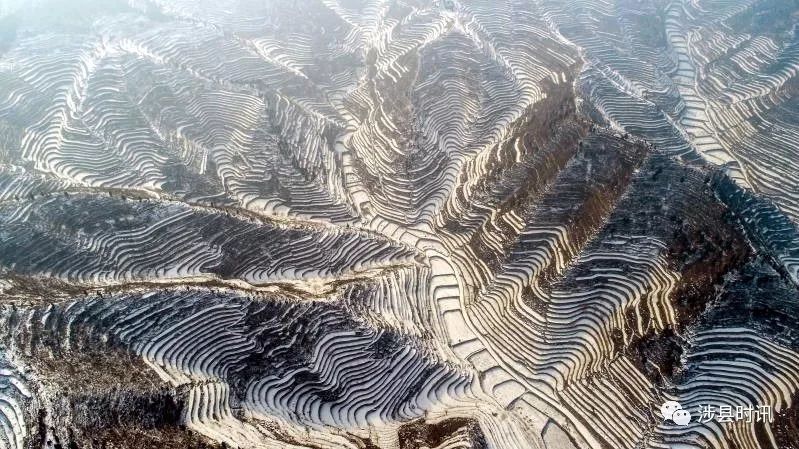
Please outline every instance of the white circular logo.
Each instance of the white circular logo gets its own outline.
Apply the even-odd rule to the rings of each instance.
[[[661,405],[660,410],[664,420],[671,420],[675,423],[682,426],[689,424],[691,420],[691,416],[689,411],[683,409],[679,403],[675,401],[667,401]]]
[[[684,426],[690,423],[691,419],[691,415],[688,411],[683,409],[679,409],[674,412],[672,416],[672,420],[677,424],[681,426]]]
[[[672,418],[674,412],[681,409],[681,405],[675,401],[666,401],[661,407],[661,413],[664,419],[668,420]]]

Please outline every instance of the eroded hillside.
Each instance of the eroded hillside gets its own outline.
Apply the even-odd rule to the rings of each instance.
[[[510,448],[789,448],[798,446],[799,324],[799,134],[797,10],[796,2],[463,1],[313,0],[280,1],[39,0],[28,3],[0,1],[0,447],[15,448]],[[677,399],[684,408],[763,406],[775,411],[773,421],[692,422],[684,427],[661,418],[660,404]]]

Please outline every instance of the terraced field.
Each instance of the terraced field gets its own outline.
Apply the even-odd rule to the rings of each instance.
[[[268,448],[443,449],[798,448],[799,437],[799,4],[794,0],[506,0],[73,0],[0,1],[0,449]],[[697,411],[702,407],[768,407],[774,419],[699,421]],[[659,406],[672,399],[695,416],[685,427],[662,418]]]

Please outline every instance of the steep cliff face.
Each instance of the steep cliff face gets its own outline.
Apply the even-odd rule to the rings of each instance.
[[[462,418],[451,418],[435,424],[427,424],[422,421],[405,424],[399,430],[398,435],[401,449],[419,449],[423,447],[458,447],[478,449],[487,448],[485,438],[477,422],[473,420]]]

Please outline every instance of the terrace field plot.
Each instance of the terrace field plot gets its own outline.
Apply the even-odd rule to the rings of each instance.
[[[150,0],[0,1],[0,449],[205,448],[500,449],[799,448],[799,99],[799,5],[790,1],[634,1]],[[699,407],[764,407],[774,412],[772,420],[693,420],[684,427],[660,416],[664,401],[677,401],[697,419]]]

